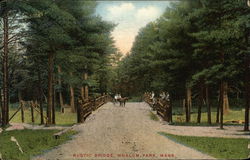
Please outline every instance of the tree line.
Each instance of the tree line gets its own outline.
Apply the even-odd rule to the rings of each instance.
[[[198,102],[197,115],[197,122],[201,123],[201,114],[202,108],[206,107],[207,117],[207,123],[211,125],[211,106],[214,99],[218,100],[217,109],[216,121],[223,129],[223,115],[229,111],[229,101],[230,97],[236,97],[244,98],[245,112],[245,123],[244,130],[249,130],[250,81],[250,7],[247,6],[247,0],[189,0],[187,1],[173,2],[159,19],[148,24],[140,30],[135,40],[130,54],[121,61],[117,69],[120,78],[118,82],[119,86],[126,86],[119,89],[126,94],[134,93],[137,94],[142,94],[147,91],[152,91],[160,93],[162,91],[168,91],[170,95],[170,100],[184,99],[186,122],[190,122],[191,117],[190,115],[193,101]]]
[[[105,21],[94,13],[98,2],[92,1],[85,1],[79,0],[75,1],[69,0],[44,0],[40,1],[34,0],[1,0],[0,3],[0,29],[0,37],[1,41],[0,48],[2,69],[1,76],[1,120],[3,128],[8,124],[10,103],[14,103],[23,100],[38,100],[40,104],[40,111],[43,115],[43,107],[46,106],[46,116],[48,120],[48,124],[55,124],[55,112],[57,102],[62,107],[69,103],[73,112],[76,110],[76,104],[77,98],[81,98],[87,100],[89,95],[94,96],[108,92],[109,76],[112,62],[118,51],[114,46],[114,41],[110,35],[116,24]],[[43,124],[43,117],[40,122]]]

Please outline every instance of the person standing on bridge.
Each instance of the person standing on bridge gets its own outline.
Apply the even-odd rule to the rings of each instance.
[[[166,94],[166,100],[169,101],[170,101],[170,96],[168,92]]]
[[[115,94],[114,98],[114,102],[115,104],[118,100],[118,94]]]
[[[152,106],[153,110],[155,106],[155,96],[154,98],[155,94],[153,91],[152,91],[150,99],[152,100],[152,102],[153,108]]]
[[[121,94],[118,94],[117,99],[120,99],[121,98]]]
[[[169,101],[169,93],[167,92],[163,92],[165,91],[161,92],[160,96],[162,100],[166,100]]]
[[[161,92],[160,96],[162,100],[170,101],[169,100],[169,93],[168,92],[164,93],[166,92]]]
[[[160,95],[161,99],[164,100],[166,99],[166,93],[165,92],[161,92]]]

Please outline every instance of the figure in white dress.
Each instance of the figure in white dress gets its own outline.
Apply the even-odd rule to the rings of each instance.
[[[155,96],[154,98],[155,95],[153,91],[151,94],[151,98],[149,99],[152,99],[153,105],[155,104]]]
[[[114,103],[117,103],[118,101],[118,94],[115,94],[114,99]]]
[[[164,93],[166,92],[162,92],[160,95],[161,99],[164,100],[169,101],[169,93],[168,92]]]

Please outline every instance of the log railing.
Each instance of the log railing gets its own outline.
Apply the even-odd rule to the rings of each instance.
[[[79,123],[83,123],[90,114],[101,106],[109,101],[111,97],[108,95],[103,95],[105,96],[101,96],[96,98],[91,98],[87,100],[81,100],[83,99],[78,100],[77,109],[77,122]]]
[[[152,109],[157,112],[157,114],[161,116],[163,119],[164,120],[168,122],[171,122],[171,113],[170,102],[168,100],[164,100],[160,98],[156,98],[152,99],[150,95],[151,94],[145,94],[144,97],[144,101],[149,104]]]

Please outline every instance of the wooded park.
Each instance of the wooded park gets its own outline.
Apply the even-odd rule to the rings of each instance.
[[[23,101],[35,101],[39,103],[41,116],[44,117],[43,108],[46,107],[46,117],[49,124],[55,124],[55,112],[60,109],[62,112],[64,108],[71,107],[72,112],[76,112],[76,102],[80,99],[88,100],[89,96],[89,88],[90,90],[90,95],[94,97],[107,93],[108,77],[111,73],[109,71],[113,68],[111,64],[115,63],[118,52],[113,43],[110,32],[112,31],[115,25],[104,21],[98,16],[93,16],[95,9],[96,3],[89,1],[80,1],[74,2],[66,1],[54,2],[49,0],[41,2],[36,1],[32,1],[8,0],[10,1],[1,1],[1,10],[2,22],[1,38],[3,41],[1,48],[3,70],[2,71],[2,100],[1,98],[2,105],[1,109],[2,117],[2,127],[6,126],[9,122],[9,111],[11,104],[18,103],[21,105]],[[41,124],[45,123],[42,117]]]
[[[148,23],[140,29],[135,37],[131,50],[127,53],[122,53],[116,45],[116,41],[112,34],[119,24],[111,21],[104,20],[96,11],[99,1],[69,0],[0,0],[0,49],[2,69],[0,75],[0,89],[1,93],[0,122],[3,131],[14,123],[50,126],[71,126],[85,122],[91,115],[102,111],[102,107],[108,110],[113,107],[119,108],[119,112],[110,111],[110,117],[114,116],[113,112],[121,116],[126,107],[137,110],[141,104],[152,107],[151,119],[158,115],[170,126],[178,127],[182,126],[215,127],[227,132],[226,126],[239,126],[242,134],[249,135],[250,83],[250,0],[194,0],[176,1],[169,3],[163,14],[155,20]],[[114,96],[118,93],[129,99],[127,104],[120,108],[114,103]],[[169,100],[163,100],[160,96],[163,92],[169,94]],[[211,155],[219,159],[221,155]]]
[[[185,114],[185,121],[190,123],[191,113],[196,112],[198,116],[196,118],[197,123],[201,123],[201,116],[204,111],[207,113],[207,123],[212,124],[212,116],[211,112],[216,112],[216,119],[215,124],[220,122],[220,128],[223,128],[223,115],[230,113],[230,103],[232,108],[242,109],[245,108],[245,123],[244,130],[249,130],[250,80],[250,58],[249,54],[250,40],[250,17],[249,13],[250,9],[246,1],[242,0],[230,1],[198,1],[191,1],[181,2],[172,6],[160,18],[141,29],[136,38],[130,54],[121,61],[118,69],[121,74],[121,86],[127,87],[123,89],[127,94],[132,93],[138,93],[154,91],[159,93],[164,90],[169,92],[173,107],[183,106]],[[179,104],[175,103],[180,100]]]

